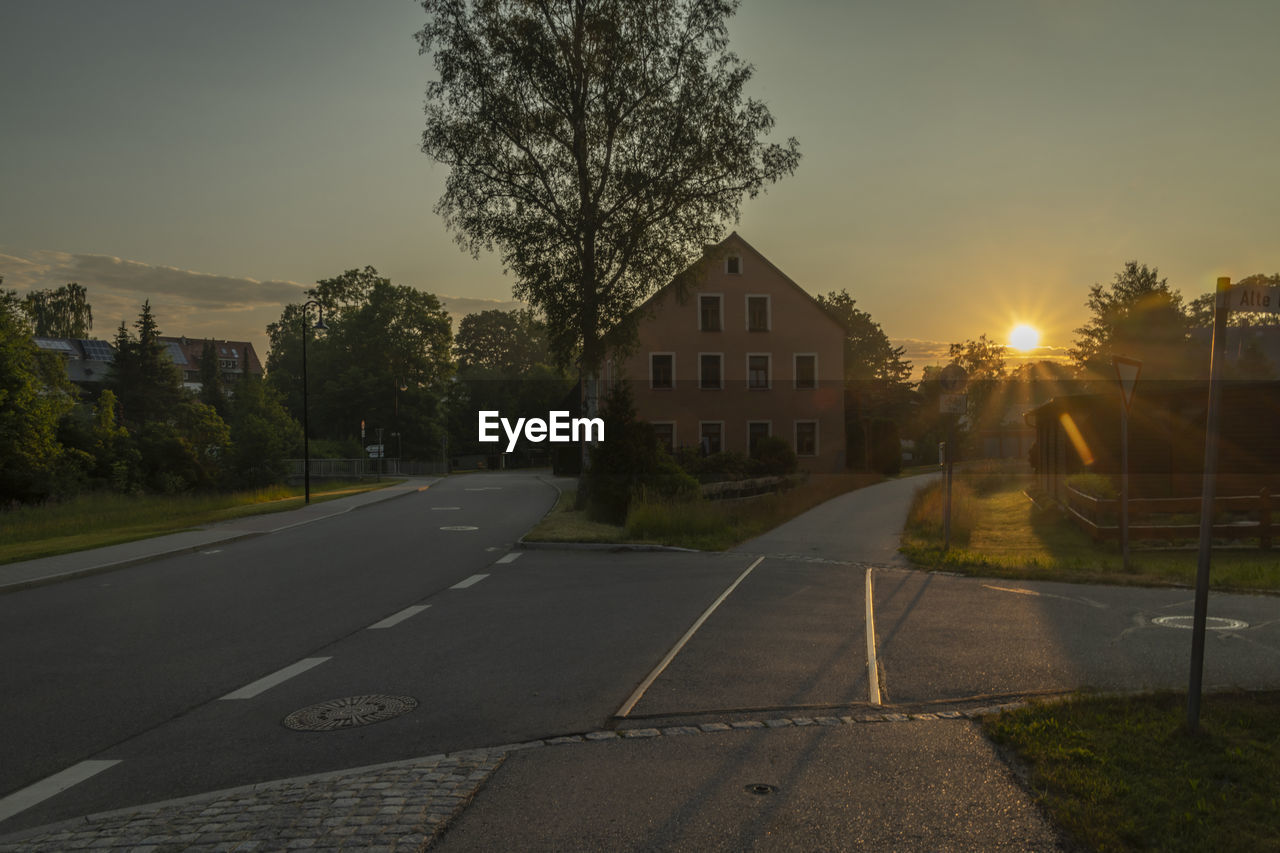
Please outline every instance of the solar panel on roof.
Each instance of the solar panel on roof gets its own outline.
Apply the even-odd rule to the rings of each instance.
[[[179,343],[175,342],[166,342],[165,345],[166,352],[175,365],[185,366],[189,363]]]
[[[51,351],[61,352],[73,355],[77,352],[68,340],[57,339],[37,337],[33,339],[38,348]]]
[[[111,362],[114,360],[114,352],[110,344],[101,340],[82,339],[79,341],[84,351],[87,359],[96,361]]]

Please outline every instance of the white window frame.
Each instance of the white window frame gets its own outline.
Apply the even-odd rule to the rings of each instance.
[[[746,421],[746,428],[747,444],[746,451],[749,455],[752,450],[750,443],[751,439],[751,427],[753,424],[764,423],[768,428],[767,437],[773,437],[773,420],[766,420],[750,419]]]
[[[698,331],[704,331],[723,332],[725,328],[724,317],[725,300],[723,293],[699,293],[696,301],[697,321]],[[719,313],[719,328],[715,330],[711,330],[703,328],[702,319],[702,298],[714,297],[718,299]]]
[[[819,384],[819,360],[817,352],[807,352],[803,353],[793,353],[793,388],[799,390],[816,390]],[[801,357],[812,357],[814,366],[813,375],[813,386],[800,386],[798,383],[798,362]]]
[[[744,295],[744,331],[759,333],[760,331],[767,332],[772,332],[772,305],[771,294],[749,293]],[[762,298],[766,300],[766,321],[764,330],[753,330],[751,327],[751,320],[750,303],[752,298]]]
[[[649,388],[653,390],[667,391],[676,389],[676,365],[677,357],[675,352],[649,352]],[[654,379],[653,360],[655,356],[670,356],[671,360],[671,385],[668,387],[659,387],[654,385]]]
[[[815,419],[798,419],[793,422],[793,447],[798,457],[805,458],[813,458],[820,455],[820,422]],[[800,453],[798,438],[798,429],[801,424],[813,424],[814,428],[814,449],[812,454]]]
[[[671,443],[671,452],[674,452],[679,447],[677,434],[678,434],[677,421],[650,421],[651,425],[656,426],[670,425],[671,429],[672,442]]]
[[[726,256],[724,270],[726,275],[743,275],[743,259],[741,253],[732,253]],[[730,270],[730,261],[735,258],[738,262],[738,271],[735,273]]]
[[[724,390],[726,381],[725,372],[725,360],[723,352],[699,352],[698,357],[698,390],[715,390],[720,391]],[[703,380],[702,365],[704,356],[714,356],[718,357],[720,366],[719,375],[720,373],[718,386],[712,387],[706,386]]]
[[[750,391],[765,391],[772,390],[773,371],[772,358],[772,354],[767,352],[750,352],[745,355],[746,378],[746,388]],[[767,358],[766,377],[766,383],[763,387],[751,385],[751,358],[760,356]]]
[[[725,452],[726,448],[726,434],[725,421],[721,420],[714,420],[704,421],[700,420],[698,432],[698,446],[701,450],[701,443],[703,436],[703,428],[705,425],[718,424],[720,428],[720,440],[721,444],[720,449],[709,453]]]

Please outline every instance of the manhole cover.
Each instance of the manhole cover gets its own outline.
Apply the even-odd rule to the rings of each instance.
[[[455,525],[453,526],[442,526],[440,529],[444,531],[471,531],[478,530],[478,527],[474,526],[460,525]]]
[[[1247,628],[1249,624],[1241,620],[1221,617],[1206,617],[1206,630],[1237,630]],[[1189,615],[1176,615],[1159,617],[1152,620],[1155,624],[1165,627],[1184,629],[1194,629],[1194,617]]]
[[[754,783],[743,786],[747,792],[762,796],[774,793],[779,789],[776,786],[765,783]]]
[[[299,731],[325,731],[367,725],[396,717],[413,710],[418,704],[416,699],[407,696],[363,695],[332,700],[307,707],[289,714],[283,721],[285,727]]]

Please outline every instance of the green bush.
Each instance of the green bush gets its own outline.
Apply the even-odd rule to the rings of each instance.
[[[755,476],[780,476],[794,473],[798,467],[798,460],[794,451],[786,440],[776,435],[758,439],[752,451],[749,472]]]
[[[1084,472],[1068,476],[1066,480],[1067,485],[1085,494],[1101,499],[1108,500],[1118,498],[1118,490],[1111,477],[1091,472]]]

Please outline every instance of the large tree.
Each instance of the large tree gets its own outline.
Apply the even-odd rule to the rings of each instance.
[[[1167,279],[1159,277],[1158,269],[1129,260],[1108,287],[1098,284],[1091,286],[1087,306],[1093,314],[1088,324],[1075,330],[1078,337],[1069,354],[1083,379],[1114,378],[1111,360],[1116,354],[1144,361],[1143,378],[1181,379],[1193,377],[1197,372],[1187,341],[1188,321],[1179,292],[1169,289]]]
[[[26,294],[23,300],[23,308],[31,320],[35,335],[43,337],[62,338],[86,338],[93,326],[92,309],[88,302],[86,289],[77,283],[72,282],[56,289],[33,291]]]
[[[438,209],[462,246],[474,253],[496,249],[515,280],[515,295],[539,309],[547,320],[553,350],[562,366],[577,360],[589,376],[601,363],[609,330],[613,346],[631,341],[632,310],[648,295],[687,268],[738,214],[740,201],[794,170],[799,160],[798,143],[766,144],[760,140],[775,123],[766,105],[743,94],[752,69],[728,50],[726,22],[738,6],[736,0],[422,0],[430,21],[417,35],[423,53],[432,53],[439,79],[428,85],[422,151],[451,168]]]
[[[372,443],[380,427],[390,451],[424,457],[438,454],[445,416],[441,401],[454,370],[450,322],[437,297],[406,285],[395,285],[370,266],[319,282],[305,294],[322,304],[327,332],[308,343],[308,371],[310,379],[310,425],[312,438],[345,439],[358,438],[362,420],[367,424],[366,444]],[[267,326],[270,344],[266,368],[270,384],[279,391],[290,414],[302,421],[302,307],[298,304],[286,305],[280,320]],[[314,324],[318,314],[309,310],[307,326]],[[306,335],[317,334],[307,327]]]

